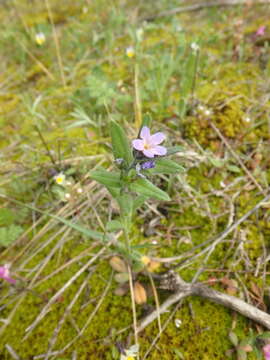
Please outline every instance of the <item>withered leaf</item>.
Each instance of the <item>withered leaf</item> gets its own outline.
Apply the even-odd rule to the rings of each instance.
[[[137,281],[134,285],[134,297],[136,304],[140,305],[146,303],[147,299],[147,296],[145,288]]]
[[[122,273],[128,272],[128,271],[127,267],[125,263],[121,258],[117,256],[113,256],[110,260],[109,262],[111,267],[116,271]]]

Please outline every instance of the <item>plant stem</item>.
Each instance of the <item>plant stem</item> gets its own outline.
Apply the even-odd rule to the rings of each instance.
[[[129,283],[131,296],[132,310],[133,316],[133,320],[134,334],[135,344],[138,345],[138,338],[137,325],[136,310],[136,306],[134,297],[134,293],[132,277],[132,272],[130,266],[131,265],[128,265]],[[139,360],[139,353],[138,355],[138,360]]]
[[[130,256],[131,250],[130,245],[130,241],[128,231],[126,227],[126,225],[125,223],[124,230],[124,234],[126,246],[127,251]]]

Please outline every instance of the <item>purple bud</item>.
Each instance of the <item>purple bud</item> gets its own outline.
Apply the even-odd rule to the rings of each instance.
[[[144,170],[150,169],[155,167],[155,162],[153,161],[147,161],[145,162],[141,165],[141,168]]]

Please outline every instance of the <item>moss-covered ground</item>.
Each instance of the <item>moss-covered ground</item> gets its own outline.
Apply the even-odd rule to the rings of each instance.
[[[270,133],[269,110],[270,63],[269,58],[270,30],[269,5],[246,4],[241,6],[211,7],[145,20],[154,14],[179,6],[178,1],[79,0],[75,1],[37,0],[0,1],[0,134],[1,158],[0,198],[1,264],[10,263],[17,286],[1,281],[0,332],[0,359],[7,359],[43,359],[120,359],[119,348],[128,346],[127,340],[133,320],[129,293],[122,296],[114,295],[117,285],[108,261],[116,249],[108,246],[95,260],[95,255],[103,249],[103,243],[70,228],[68,224],[46,215],[44,211],[93,230],[103,231],[107,220],[117,216],[117,208],[109,194],[88,177],[90,170],[101,165],[107,168],[111,163],[108,123],[112,118],[122,124],[131,140],[136,134],[138,125],[138,107],[134,106],[138,86],[142,115],[151,117],[153,129],[167,133],[167,144],[181,145],[186,151],[173,157],[186,168],[185,172],[171,177],[155,179],[156,184],[170,193],[172,201],[167,203],[150,201],[137,212],[131,237],[136,244],[146,244],[141,254],[166,259],[184,254],[180,261],[189,259],[188,265],[179,265],[180,274],[187,281],[191,281],[199,268],[204,267],[198,281],[215,280],[213,287],[225,292],[230,291],[228,284],[233,280],[235,295],[265,310],[269,304],[269,284],[266,259],[270,237],[269,202],[256,211],[223,241],[204,264],[205,255],[193,258],[202,248],[193,248],[218,235],[256,205],[268,193],[270,177],[269,147]],[[148,355],[147,359],[226,359],[233,347],[228,334],[233,330],[241,341],[264,331],[246,318],[200,298],[188,298],[177,310]],[[52,297],[92,258],[92,263],[53,301],[46,314],[33,330],[28,329]],[[155,321],[139,335],[141,359],[158,333],[158,325]],[[149,295],[147,305],[137,305],[137,318],[141,318],[155,307],[154,297]],[[54,176],[60,172],[65,174],[70,184],[63,186],[55,184]],[[130,46],[134,47],[135,57],[128,57],[125,50]],[[161,317],[163,325],[173,311],[173,307]],[[41,32],[45,37],[44,43],[38,45],[36,37]],[[170,293],[158,290],[161,303]],[[255,351],[245,352],[248,359],[256,359]],[[148,279],[139,274],[140,281],[150,288]],[[162,272],[178,261],[159,267]],[[175,320],[181,320],[181,327],[176,326]],[[236,358],[236,351],[231,351],[231,358]],[[263,26],[263,34],[256,33]],[[17,202],[32,206],[27,208]],[[70,342],[70,346],[58,354]]]

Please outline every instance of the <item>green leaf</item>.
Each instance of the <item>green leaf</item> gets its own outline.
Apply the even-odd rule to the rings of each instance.
[[[130,190],[140,194],[151,198],[155,198],[159,200],[169,201],[170,199],[169,195],[165,192],[157,187],[149,181],[146,179],[139,179],[130,184]]]
[[[174,146],[170,147],[167,147],[167,152],[166,156],[172,155],[179,152],[183,152],[184,150],[184,148],[180,146]]]
[[[181,87],[181,91],[182,99],[185,99],[190,93],[191,92],[194,80],[195,73],[196,67],[197,55],[192,52],[191,52],[187,59],[187,60],[184,67],[183,68],[183,74]]]
[[[185,98],[181,98],[183,99],[180,99],[178,106],[178,113],[177,113],[181,119],[183,119],[187,111],[187,99]]]
[[[23,228],[17,225],[13,224],[11,226],[5,227],[0,228],[0,245],[6,247],[7,247],[11,244],[22,234],[23,230]]]
[[[131,145],[124,131],[120,125],[113,121],[111,121],[110,126],[111,135],[113,152],[115,159],[124,159],[126,163],[127,166],[132,162],[133,158]]]
[[[185,359],[183,354],[181,353],[183,352],[181,352],[177,349],[176,348],[174,349],[173,350],[178,359],[184,360]]]
[[[111,172],[104,170],[96,170],[98,171],[93,171],[90,173],[90,177],[95,180],[101,184],[102,184],[109,188],[121,188],[120,173],[116,172]]]
[[[116,199],[120,194],[120,188],[113,187],[107,186],[107,190],[109,191],[112,196],[112,197]]]
[[[266,332],[264,332],[258,336],[256,337],[262,339],[266,339],[270,338],[270,331]]]
[[[228,170],[234,173],[240,173],[241,171],[241,170],[238,166],[234,165],[232,165],[228,164],[227,167]]]
[[[214,166],[219,168],[224,166],[224,160],[214,157],[209,157],[208,159],[211,163]]]
[[[230,331],[229,336],[229,338],[232,344],[236,347],[237,347],[238,343],[238,338],[237,336],[234,332]]]
[[[88,115],[84,109],[80,107],[77,107],[70,115],[78,121],[73,122],[65,128],[68,129],[74,128],[76,127],[91,126],[96,127],[98,126],[97,122],[93,121]]]
[[[237,350],[237,360],[246,360],[247,358],[247,354],[243,349],[239,348]]]
[[[184,172],[185,170],[186,169],[174,161],[164,158],[156,161],[156,164],[154,168],[149,170],[150,173],[157,174],[174,174],[180,172]]]
[[[144,195],[140,195],[138,196],[137,196],[133,203],[133,211],[134,211],[144,204],[145,202],[149,197]]]
[[[131,223],[133,211],[133,199],[131,195],[129,194],[121,194],[117,199],[120,209],[120,215],[123,227],[128,231],[130,230]]]
[[[262,360],[263,358],[261,351],[255,346],[253,346],[253,351],[255,356],[257,360]]]
[[[123,227],[122,223],[118,220],[113,220],[109,221],[106,225],[106,230],[110,232],[115,231],[122,229],[123,229]]]
[[[6,226],[10,225],[14,222],[15,218],[15,215],[10,209],[6,208],[1,208],[0,211],[0,226]]]
[[[133,200],[131,196],[132,195],[126,194],[121,194],[117,199],[121,211],[121,215],[125,217],[129,217],[131,218],[133,210]]]

